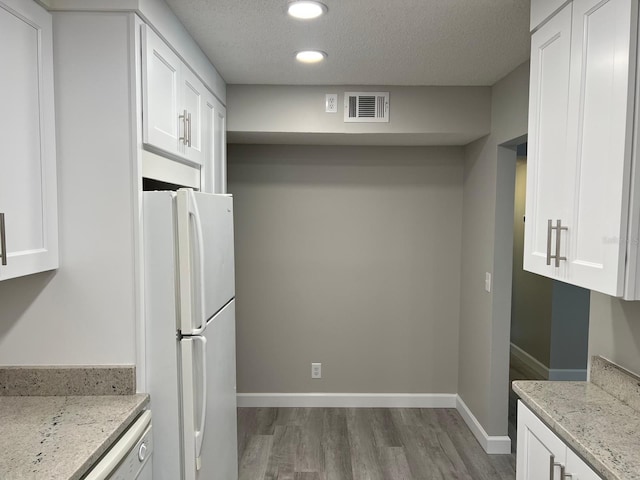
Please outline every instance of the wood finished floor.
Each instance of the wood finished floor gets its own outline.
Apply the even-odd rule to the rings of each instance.
[[[238,413],[238,434],[239,480],[445,480],[453,479],[476,480],[515,480],[515,455],[487,455],[477,442],[456,409],[360,409],[318,408],[239,408]]]
[[[512,452],[515,452],[517,447],[517,404],[518,396],[511,388],[511,383],[516,380],[546,380],[519,359],[518,357],[510,354],[509,377],[509,384],[508,425],[508,434],[511,439]]]

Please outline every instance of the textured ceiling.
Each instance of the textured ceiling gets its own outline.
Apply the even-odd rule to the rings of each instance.
[[[286,13],[287,0],[166,0],[171,7],[228,83],[233,84],[277,84],[426,85],[491,85],[529,57],[529,31],[528,27],[530,0],[325,0],[329,14],[316,20],[302,21],[288,17]],[[328,52],[328,59],[320,65],[303,65],[294,61],[294,52],[311,48]]]

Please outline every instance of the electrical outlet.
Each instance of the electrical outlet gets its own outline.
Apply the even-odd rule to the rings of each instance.
[[[338,109],[338,95],[336,94],[326,94],[325,97],[325,109],[326,113],[337,113]]]
[[[322,364],[320,363],[312,363],[311,366],[311,375],[312,379],[318,379],[322,378],[322,371],[321,373]]]
[[[487,272],[485,274],[485,288],[486,292],[491,292],[491,273]]]

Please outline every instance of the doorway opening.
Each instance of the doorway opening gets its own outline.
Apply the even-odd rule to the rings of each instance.
[[[588,355],[588,329],[590,298],[590,291],[549,278],[528,272],[523,269],[527,162],[527,143],[522,143],[517,146],[513,219],[513,264],[511,298],[509,374],[509,386],[513,380],[586,380]],[[517,395],[509,388],[508,432],[512,442],[512,450],[515,451],[517,436]]]

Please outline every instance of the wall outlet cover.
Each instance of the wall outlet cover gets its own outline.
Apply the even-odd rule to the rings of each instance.
[[[322,378],[322,371],[321,373],[322,364],[320,363],[313,363],[311,364],[312,368],[312,375],[312,379],[318,379]]]
[[[485,274],[485,288],[486,292],[491,292],[491,273],[487,272]]]
[[[325,112],[328,113],[337,113],[338,111],[338,95],[336,94],[326,94],[325,97]]]

